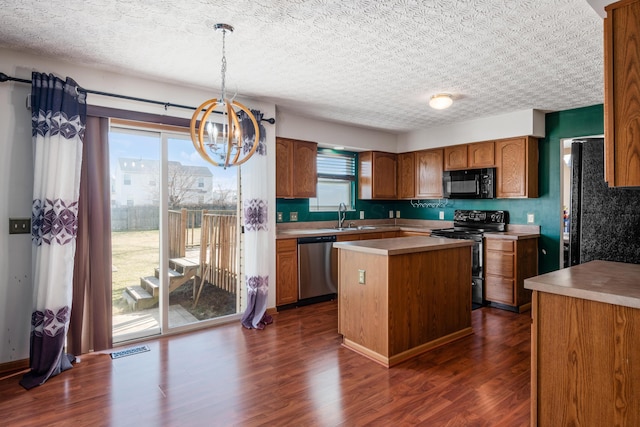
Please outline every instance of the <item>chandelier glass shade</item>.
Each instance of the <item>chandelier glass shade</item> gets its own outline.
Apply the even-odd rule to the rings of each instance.
[[[192,117],[190,124],[191,139],[195,148],[202,158],[213,165],[222,167],[239,166],[248,160],[257,150],[260,137],[259,124],[250,110],[242,104],[234,100],[227,99],[225,95],[226,60],[225,51],[225,36],[227,31],[233,31],[233,27],[227,24],[215,24],[214,29],[223,31],[222,65],[221,71],[222,79],[222,90],[221,97],[207,100],[198,107]],[[253,140],[245,141],[245,134],[243,127],[238,118],[240,111],[245,112],[254,128],[254,132],[245,132],[249,135],[254,134]],[[212,120],[212,114],[221,115],[223,120],[216,121]]]
[[[258,122],[248,108],[239,102],[226,99],[218,99],[214,98],[205,102],[198,107],[191,120],[191,138],[195,148],[201,157],[213,165],[222,167],[239,166],[248,160],[255,152],[259,144],[260,135]],[[245,111],[255,130],[253,141],[246,141],[251,146],[247,149],[243,149],[244,141],[244,133],[238,118],[238,111]],[[222,112],[222,124],[211,121],[211,115],[216,112]]]

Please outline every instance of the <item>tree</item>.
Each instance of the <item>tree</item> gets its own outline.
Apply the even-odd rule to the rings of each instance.
[[[193,192],[196,187],[198,177],[191,173],[189,169],[178,162],[169,162],[168,167],[168,202],[170,210],[181,206],[189,193]]]
[[[230,188],[224,188],[219,182],[217,185],[217,190],[213,190],[213,197],[212,204],[215,208],[222,209],[226,208],[227,206],[234,205],[236,201],[236,191]]]

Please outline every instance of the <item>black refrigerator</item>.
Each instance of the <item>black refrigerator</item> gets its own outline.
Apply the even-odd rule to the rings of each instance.
[[[571,149],[571,201],[569,231],[569,250],[570,266],[594,260],[604,260],[640,264],[640,190],[628,188],[609,188],[604,179],[604,140],[600,138],[589,138],[573,141]]]

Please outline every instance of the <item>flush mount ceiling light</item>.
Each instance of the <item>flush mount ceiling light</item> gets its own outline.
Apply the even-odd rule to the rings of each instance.
[[[449,94],[434,94],[430,99],[429,104],[432,108],[442,110],[440,109],[445,109],[451,106],[453,102],[453,97]]]
[[[190,126],[192,141],[200,156],[213,165],[226,168],[230,166],[238,166],[247,161],[255,152],[259,144],[260,133],[258,124],[254,116],[249,109],[237,101],[227,99],[225,91],[226,58],[225,53],[225,37],[227,31],[233,32],[234,28],[227,24],[214,24],[214,30],[222,30],[222,59],[221,74],[222,78],[221,91],[221,97],[207,100],[198,107],[192,117]],[[253,124],[255,137],[253,141],[248,141],[249,147],[243,147],[243,132],[238,117],[239,111],[244,111]],[[214,112],[222,115],[222,123],[213,123],[210,116]]]

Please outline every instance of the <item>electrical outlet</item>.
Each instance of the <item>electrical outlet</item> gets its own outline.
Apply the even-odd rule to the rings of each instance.
[[[359,278],[359,284],[365,284],[365,279],[366,271],[364,270],[358,270]]]
[[[290,212],[290,221],[298,221],[298,212]]]
[[[445,216],[444,215],[444,211],[440,211],[439,214],[439,218],[440,220],[444,220]]]
[[[389,218],[394,218],[394,214],[393,210],[389,210]]]
[[[396,218],[400,218],[400,212],[398,209],[396,212]]]
[[[277,222],[282,222],[283,220],[283,213],[281,212],[277,212]]]
[[[28,217],[27,219],[9,219],[9,234],[31,234],[31,221]]]
[[[364,211],[359,211],[359,217],[361,220],[365,219]]]
[[[533,223],[535,222],[535,218],[533,213],[528,213],[527,216],[527,223]]]

